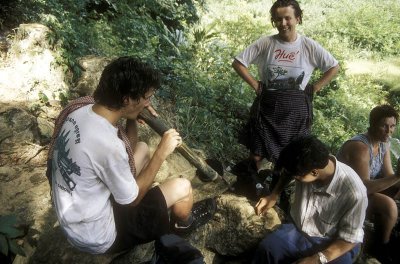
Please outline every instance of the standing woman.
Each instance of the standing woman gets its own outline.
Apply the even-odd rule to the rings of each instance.
[[[250,150],[252,160],[254,160],[257,170],[260,169],[261,161],[263,157],[272,162],[276,161],[281,151],[294,137],[309,134],[312,120],[312,106],[311,102],[313,93],[321,90],[338,73],[339,67],[337,60],[317,42],[296,32],[296,26],[302,23],[302,11],[296,0],[277,0],[270,9],[272,25],[278,29],[278,35],[264,36],[253,43],[234,59],[232,66],[241,78],[253,88],[257,96],[252,106],[250,119],[241,134],[239,141]],[[312,72],[316,68],[320,69],[323,73],[320,79],[311,85],[308,85]],[[260,81],[253,77],[248,70],[250,64],[257,64]]]

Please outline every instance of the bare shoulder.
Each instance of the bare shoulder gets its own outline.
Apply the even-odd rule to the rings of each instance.
[[[341,159],[345,160],[364,159],[368,159],[369,161],[369,149],[368,145],[360,141],[347,141],[342,147],[341,155]]]
[[[351,152],[353,151],[360,152],[369,152],[369,148],[368,145],[360,141],[352,140],[347,142],[346,142],[343,147],[345,148],[343,149]]]

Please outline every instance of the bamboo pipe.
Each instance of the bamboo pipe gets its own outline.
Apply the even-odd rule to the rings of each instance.
[[[208,179],[204,181],[215,181],[218,177],[222,178],[224,182],[230,186],[229,182],[221,175],[220,175],[212,168],[202,159],[196,155],[194,153],[184,142],[178,147],[176,148],[179,153],[184,157],[204,175]],[[158,118],[154,116],[145,108],[138,117],[143,120],[157,133],[161,136],[166,132],[169,128],[162,119]]]

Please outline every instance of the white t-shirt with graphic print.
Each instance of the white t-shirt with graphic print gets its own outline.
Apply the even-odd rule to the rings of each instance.
[[[117,128],[103,118],[92,111],[92,105],[87,105],[71,113],[66,119],[58,136],[53,156],[52,186],[55,209],[61,226],[67,235],[71,244],[83,251],[94,253],[103,253],[110,248],[116,237],[116,230],[110,197],[111,193],[118,204],[128,204],[134,201],[138,194],[138,187],[129,167],[129,158],[122,140],[117,137]]]
[[[319,68],[323,73],[339,64],[338,61],[327,51],[319,44],[315,41],[307,37],[297,34],[297,39],[293,42],[285,42],[279,39],[278,35],[266,36],[260,38],[245,49],[242,53],[234,58],[247,67],[251,64],[255,64],[258,68],[260,80],[267,84],[268,81],[281,80],[292,78],[295,82],[299,84],[303,91],[309,81],[314,68]]]

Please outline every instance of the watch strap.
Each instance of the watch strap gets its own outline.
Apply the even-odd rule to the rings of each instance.
[[[321,264],[325,264],[329,262],[328,261],[326,257],[322,252],[319,252],[317,253],[319,257],[319,261]]]

